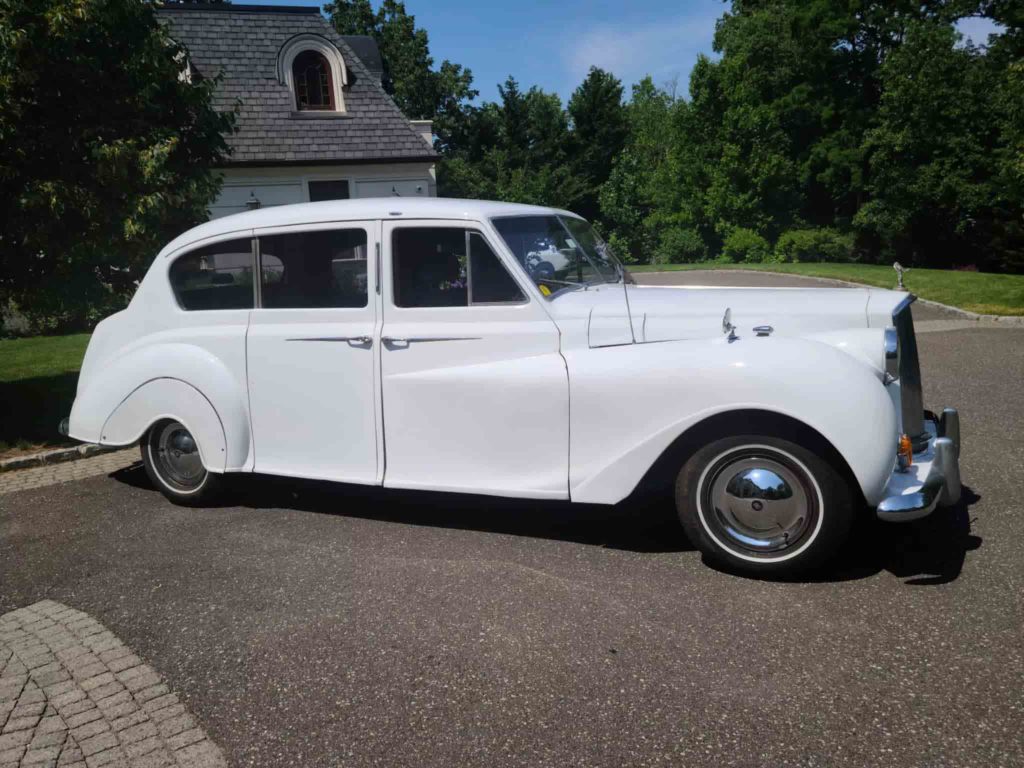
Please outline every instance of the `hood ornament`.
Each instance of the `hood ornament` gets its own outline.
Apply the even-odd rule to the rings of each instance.
[[[727,340],[730,344],[739,338],[735,332],[736,327],[731,323],[731,308],[726,308],[722,321],[722,329],[723,333],[727,334]]]
[[[910,271],[910,267],[905,267],[897,261],[893,263],[893,268],[897,274],[897,290],[905,290],[904,283],[904,274]]]

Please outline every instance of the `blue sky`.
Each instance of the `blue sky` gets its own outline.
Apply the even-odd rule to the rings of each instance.
[[[475,86],[481,93],[476,101],[497,99],[497,85],[512,73],[524,88],[534,85],[568,98],[592,65],[611,71],[622,80],[627,88],[648,73],[659,86],[677,80],[680,91],[686,93],[689,74],[699,52],[710,54],[715,22],[729,6],[721,0],[631,0],[627,2],[596,2],[592,0],[515,0],[405,0],[406,8],[429,34],[432,55],[437,63],[447,58],[472,70]],[[959,28],[981,45],[993,27],[987,20],[967,19]],[[309,0],[235,0],[257,4],[315,5]]]

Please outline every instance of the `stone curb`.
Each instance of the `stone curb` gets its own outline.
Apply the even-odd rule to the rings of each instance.
[[[770,274],[812,280],[850,287],[863,288],[877,288],[877,286],[829,278],[766,270],[730,269],[726,270],[712,268],[705,270],[678,270],[646,271],[634,273],[634,277],[645,275],[660,275],[693,272],[712,272],[758,274]],[[975,313],[952,306],[918,297],[915,302],[949,312],[974,321],[987,321],[1010,325],[1019,325],[1024,326],[1024,316],[1007,316]]]
[[[106,446],[95,444],[82,444],[82,445],[53,449],[23,456],[19,456],[0,460],[0,473],[16,470],[77,460],[122,449],[126,446]]]

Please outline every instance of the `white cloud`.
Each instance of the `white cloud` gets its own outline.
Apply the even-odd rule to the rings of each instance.
[[[711,54],[715,22],[722,11],[718,10],[714,15],[703,14],[642,24],[594,25],[581,31],[564,52],[565,75],[571,83],[566,92],[571,92],[583,79],[592,65],[613,73],[622,80],[628,91],[629,86],[647,75],[652,77],[656,85],[663,85],[677,78],[681,92],[685,93],[689,74],[699,53]]]

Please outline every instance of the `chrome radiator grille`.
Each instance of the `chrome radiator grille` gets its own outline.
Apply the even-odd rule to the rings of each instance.
[[[893,313],[893,320],[898,336],[900,352],[900,369],[899,373],[903,432],[909,436],[915,452],[927,447],[929,436],[924,426],[923,392],[918,351],[910,305],[916,300],[916,296],[910,295],[896,307]]]

